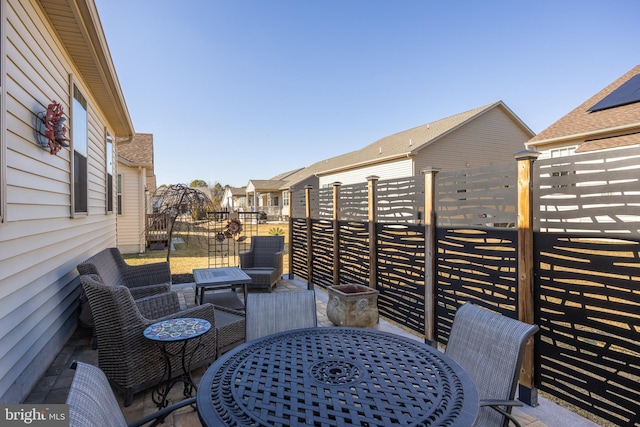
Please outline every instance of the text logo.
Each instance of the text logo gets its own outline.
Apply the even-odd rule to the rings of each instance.
[[[20,404],[18,405],[0,405],[0,426],[26,426],[49,427],[69,427],[69,406],[66,404]]]

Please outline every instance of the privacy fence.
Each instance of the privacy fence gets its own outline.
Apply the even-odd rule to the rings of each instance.
[[[428,342],[446,345],[455,311],[465,300],[540,326],[534,345],[529,346],[519,389],[525,401],[535,404],[537,388],[618,425],[640,426],[640,182],[640,149],[633,148],[540,160],[531,152],[519,153],[512,164],[450,172],[424,171],[423,176],[384,181],[371,176],[366,184],[342,185],[319,189],[308,188],[292,191],[290,228],[290,274],[322,288],[336,284],[357,283],[378,288],[380,314],[424,336]]]

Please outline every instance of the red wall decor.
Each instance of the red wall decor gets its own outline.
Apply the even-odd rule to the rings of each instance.
[[[48,105],[46,112],[42,112],[37,115],[41,123],[40,122],[39,136],[44,136],[45,141],[40,140],[40,145],[44,148],[49,148],[50,154],[56,154],[64,147],[69,147],[68,141],[69,140],[66,135],[67,129],[64,125],[66,119],[63,115],[64,113],[64,109],[62,105],[55,101]]]

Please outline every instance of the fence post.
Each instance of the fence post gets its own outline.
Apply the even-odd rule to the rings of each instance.
[[[294,247],[293,239],[294,233],[293,227],[294,221],[294,212],[293,197],[294,187],[290,187],[289,190],[289,231],[288,229],[289,237],[288,239],[289,243],[289,249],[288,253],[289,265],[289,272],[288,277],[291,281],[294,277],[293,251]]]
[[[332,214],[333,218],[333,285],[340,285],[340,257],[339,238],[340,234],[339,225],[339,195],[341,182],[333,182],[333,210]]]
[[[311,197],[310,192],[313,187],[310,185],[305,185],[305,205],[306,209],[305,214],[306,220],[307,236],[307,260],[308,280],[307,284],[309,289],[313,289],[313,258],[312,235],[312,230],[311,207]]]
[[[377,212],[377,182],[380,178],[377,176],[370,176],[366,178],[368,182],[368,220],[369,242],[369,287],[373,289],[377,289],[377,277],[378,267],[377,262],[378,258],[377,253],[377,240],[376,236]]]
[[[436,318],[435,301],[436,279],[436,222],[435,199],[435,176],[440,170],[439,168],[429,167],[422,171],[425,181],[425,278],[424,311],[425,314],[424,335],[425,342],[433,346],[437,346],[436,332]]]
[[[525,150],[514,154],[517,161],[518,195],[518,205],[517,220],[518,232],[517,237],[518,241],[517,246],[518,259],[517,264],[518,279],[517,287],[519,320],[531,324],[535,323],[534,275],[533,219],[532,174],[532,165],[539,155],[537,151]],[[528,405],[533,406],[538,406],[538,397],[534,373],[535,366],[534,355],[534,340],[532,337],[528,342],[526,348],[519,380],[519,399]]]

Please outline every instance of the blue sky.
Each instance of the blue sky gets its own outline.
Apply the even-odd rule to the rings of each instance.
[[[188,183],[195,179],[232,186],[245,186],[250,179],[264,179],[360,148],[386,136],[500,100],[504,101],[535,133],[540,132],[640,62],[638,54],[640,3],[636,0],[437,1],[425,0],[190,0],[95,0],[109,47],[136,132],[153,133],[158,184]]]

